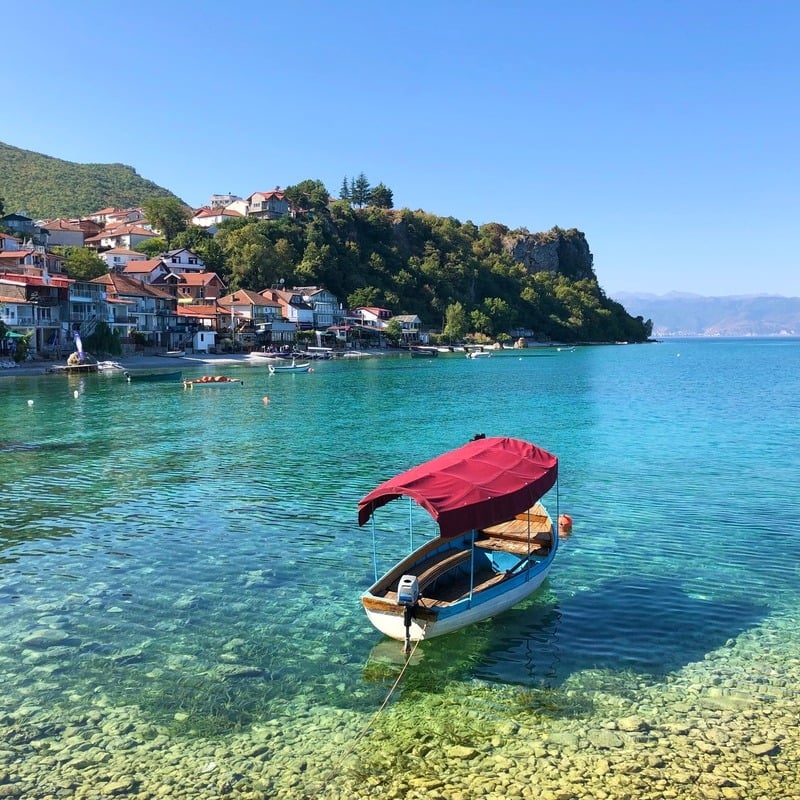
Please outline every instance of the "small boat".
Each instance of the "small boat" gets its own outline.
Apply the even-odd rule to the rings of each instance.
[[[107,360],[97,362],[97,367],[99,372],[107,373],[122,372],[126,369],[123,365],[115,361]]]
[[[405,643],[406,652],[411,642],[442,635],[503,612],[533,593],[544,582],[556,553],[559,539],[551,518],[539,500],[557,483],[558,457],[526,441],[508,437],[487,438],[480,435],[467,444],[402,473],[378,486],[358,503],[359,526],[373,519],[373,562],[376,568],[375,582],[360,598],[369,620],[380,632]],[[403,495],[409,497],[425,509],[438,524],[439,536],[418,548],[379,578],[377,574],[374,511]]]
[[[172,350],[167,352],[156,354],[162,357],[171,358],[180,358],[186,356],[185,350]]]
[[[99,368],[97,362],[82,362],[82,363],[62,365],[53,365],[46,371],[53,373],[75,374],[86,373],[97,373]]]
[[[203,388],[211,388],[235,386],[242,386],[244,382],[239,379],[235,379],[224,375],[212,376],[205,375],[197,379],[183,379],[184,388],[192,388],[196,386]]]
[[[269,364],[268,367],[270,374],[281,373],[305,373],[311,371],[311,366],[309,362],[301,363],[296,363],[294,358],[290,364]]]
[[[162,372],[137,372],[125,371],[123,374],[129,382],[167,382],[180,381],[182,378],[182,371],[178,371]]]
[[[251,351],[248,355],[248,357],[258,360],[273,361],[271,362],[282,363],[292,359],[296,359],[301,354],[297,353],[287,352],[261,351]]]
[[[490,352],[481,350],[472,350],[466,353],[466,357],[471,359],[484,358],[488,358],[492,355]]]
[[[413,346],[409,348],[412,358],[430,358],[437,357],[439,353],[438,349],[433,347]]]

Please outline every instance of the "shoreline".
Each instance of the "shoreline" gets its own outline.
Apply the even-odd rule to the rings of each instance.
[[[176,363],[186,366],[198,366],[202,364],[247,364],[251,359],[246,355],[228,355],[198,354],[176,358],[170,358],[153,355],[136,355],[123,357],[118,359],[113,358],[107,359],[120,364],[126,370],[169,368]],[[59,361],[42,361],[24,362],[12,368],[0,369],[0,378],[11,377],[23,377],[53,375],[60,373],[49,371],[55,367],[66,367],[66,360]]]
[[[126,370],[147,370],[187,368],[193,368],[205,365],[212,366],[265,366],[268,362],[264,359],[246,354],[215,354],[199,353],[174,358],[155,355],[135,355],[108,359],[119,364]],[[12,368],[0,369],[0,379],[19,377],[37,377],[63,374],[59,372],[51,372],[52,368],[66,366],[66,360],[59,361],[42,361],[24,362]],[[370,351],[361,351],[364,357],[388,356],[392,351]]]

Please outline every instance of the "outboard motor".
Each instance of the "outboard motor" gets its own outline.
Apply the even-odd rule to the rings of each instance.
[[[419,598],[419,587],[417,575],[402,575],[398,585],[398,589],[397,604],[404,607],[405,642],[404,649],[404,653],[409,653],[411,648],[410,639],[410,631],[411,621],[414,616],[414,608]]]
[[[403,575],[399,581],[398,590],[398,597],[397,601],[398,605],[406,606],[406,607],[415,605],[419,597],[419,588],[417,575]]]

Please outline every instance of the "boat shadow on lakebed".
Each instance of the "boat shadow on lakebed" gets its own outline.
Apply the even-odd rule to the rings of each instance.
[[[418,674],[411,680],[416,689],[438,691],[442,683],[433,676],[447,673],[449,680],[467,677],[534,687],[557,688],[578,671],[597,670],[639,675],[645,679],[659,680],[704,657],[767,617],[769,609],[745,600],[702,599],[687,593],[681,581],[647,576],[633,576],[604,582],[553,603],[549,581],[535,597],[475,627],[423,643],[412,670],[406,671],[405,684],[414,672]],[[402,660],[401,646],[386,639],[373,649],[371,664]]]

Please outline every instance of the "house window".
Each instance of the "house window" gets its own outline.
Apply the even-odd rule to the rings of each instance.
[[[188,260],[188,263],[191,265],[195,265],[198,263],[198,259],[196,258],[191,258],[191,256]]]

